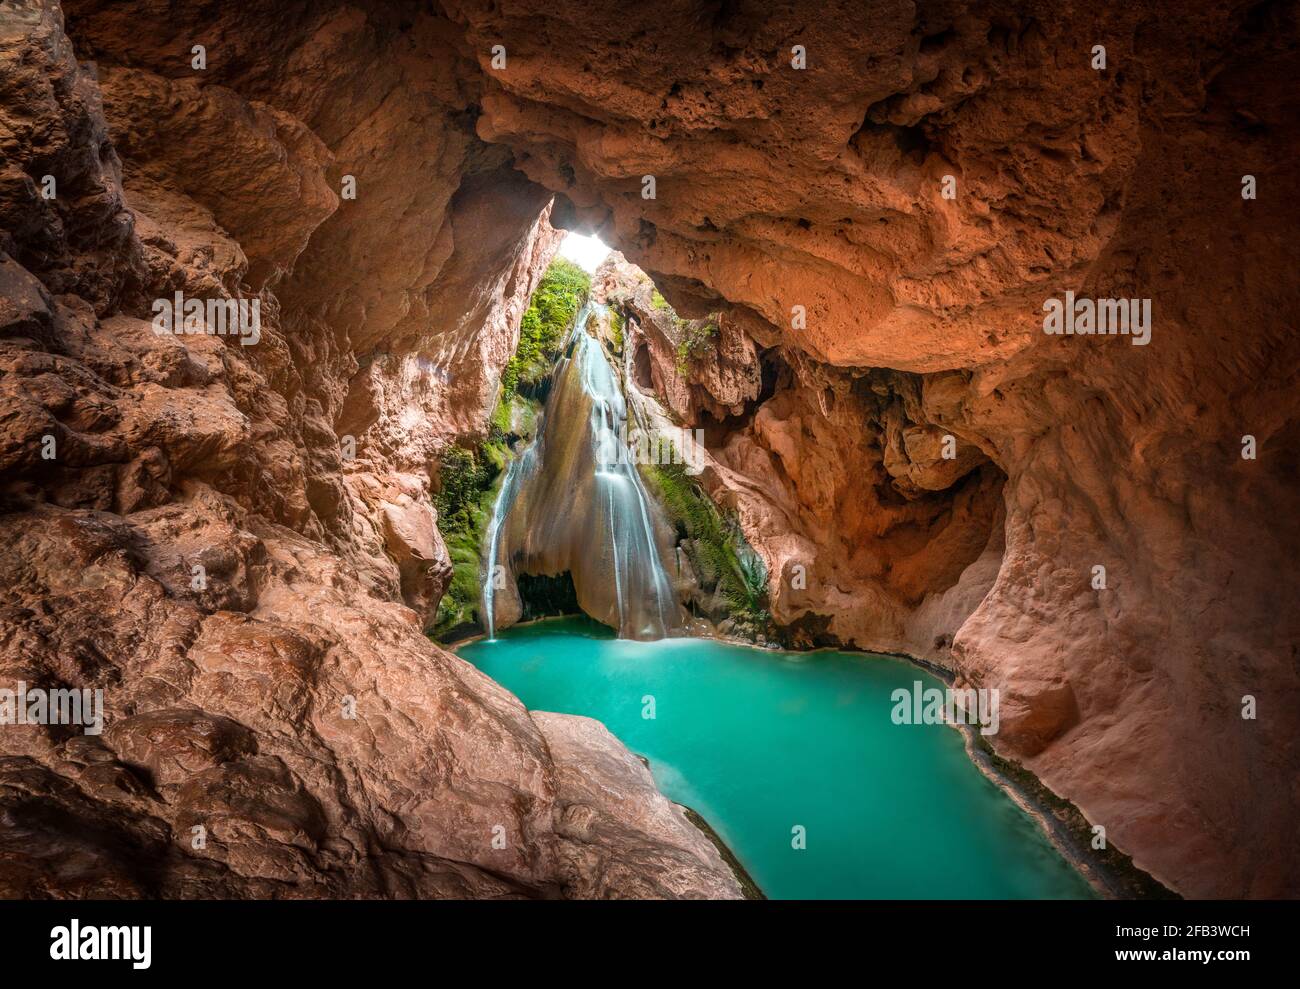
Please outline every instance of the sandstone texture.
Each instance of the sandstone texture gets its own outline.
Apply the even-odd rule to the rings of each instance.
[[[659,794],[649,770],[597,721],[587,718],[539,712],[532,717],[541,730],[557,766],[557,804],[561,808],[558,832],[565,839],[561,854],[561,871],[574,894],[590,898],[635,897],[646,899],[733,899],[739,895],[738,883],[709,839],[687,819],[683,809]]]
[[[597,301],[616,307],[626,324],[623,352],[625,360],[624,377],[647,395],[659,400],[679,423],[704,422],[707,415],[717,422],[745,414],[747,404],[760,397],[761,367],[755,343],[734,318],[724,313],[715,314],[688,321],[678,316],[654,287],[650,277],[614,251],[594,274],[592,294]]]
[[[626,288],[631,379],[708,440],[704,483],[766,560],[772,616],[808,641],[911,652],[1004,695],[999,752],[1024,763],[1158,879],[1187,896],[1300,896],[1299,409],[1295,227],[1296,10],[1282,3],[747,3],[451,0],[425,7],[341,0],[230,4],[23,0],[0,9],[0,678],[105,688],[108,727],[98,739],[61,729],[0,728],[0,889],[7,895],[736,895],[705,848],[597,727],[528,714],[511,696],[421,636],[450,572],[427,495],[447,445],[482,431],[525,304],[564,227],[597,233],[649,276],[677,318],[718,332],[679,363],[680,336],[645,284]],[[150,301],[174,293],[261,302],[262,341],[152,333]],[[1065,295],[1152,300],[1152,338],[1045,335],[1042,305]]]

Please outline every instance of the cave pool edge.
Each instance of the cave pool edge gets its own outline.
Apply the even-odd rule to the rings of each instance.
[[[767,898],[784,899],[1094,899],[1100,894],[1048,838],[1041,823],[973,760],[964,734],[944,725],[894,725],[889,718],[894,688],[946,686],[937,676],[903,657],[840,651],[789,652],[757,648],[710,638],[671,638],[646,643],[614,638],[613,631],[584,616],[537,621],[498,631],[496,640],[477,638],[457,644],[456,653],[514,693],[528,708],[594,717],[646,761],[663,794],[704,819]],[[805,847],[795,848],[794,829],[802,827]],[[654,717],[643,717],[648,698],[653,698]]]

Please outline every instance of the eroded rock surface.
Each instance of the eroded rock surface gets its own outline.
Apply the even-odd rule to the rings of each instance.
[[[708,838],[688,820],[683,810],[658,792],[649,770],[597,721],[588,718],[540,712],[533,715],[545,738],[557,768],[557,803],[560,810],[559,832],[566,842],[561,855],[564,873],[578,894],[593,898],[633,896],[650,899],[740,898],[742,889]]]
[[[1300,736],[1297,311],[1291,195],[1296,183],[1295,11],[1284,4],[1057,5],[1040,11],[1009,3],[717,5],[649,2],[447,3],[429,10],[342,0],[231,4],[68,1],[68,38],[56,4],[27,0],[0,17],[0,364],[5,574],[0,659],[6,679],[101,684],[122,697],[100,741],[4,729],[5,877],[15,893],[513,895],[608,891],[578,867],[555,816],[557,766],[536,723],[510,698],[418,634],[445,581],[445,550],[420,500],[448,443],[482,429],[528,293],[554,248],[552,224],[595,230],[649,275],[683,320],[720,319],[729,360],[687,367],[641,322],[648,383],[687,424],[707,429],[709,490],[736,513],[768,566],[773,615],[809,637],[924,655],[1005,697],[999,750],[1022,761],[1160,879],[1186,895],[1268,896],[1300,894],[1295,835]],[[148,302],[174,292],[262,301],[263,342],[153,335]],[[1152,339],[1045,336],[1041,304],[1069,290],[1086,297],[1151,299]],[[206,854],[188,850],[181,828],[205,814],[217,821]],[[514,842],[500,861],[483,831],[496,809]],[[339,721],[341,694],[358,698],[358,720]],[[507,69],[490,66],[492,45],[507,45]],[[209,49],[202,74],[189,61],[199,40]],[[1257,179],[1259,199],[1242,199],[1242,176]],[[40,197],[43,175],[58,179],[57,199]]]
[[[744,414],[747,405],[760,397],[761,368],[756,345],[729,314],[714,314],[690,321],[679,317],[658,292],[649,277],[614,251],[594,273],[592,294],[596,300],[616,307],[626,326],[622,343],[625,360],[625,377],[645,393],[657,397],[680,422],[697,422],[707,414],[717,421]]]

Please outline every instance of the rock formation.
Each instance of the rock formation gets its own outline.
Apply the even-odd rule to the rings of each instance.
[[[642,269],[683,320],[717,318],[726,346],[680,368],[648,319],[639,320],[640,379],[709,440],[705,482],[766,560],[774,618],[816,640],[911,652],[1004,695],[999,751],[1022,762],[1163,882],[1189,896],[1297,896],[1300,744],[1296,339],[1294,7],[1279,3],[1030,6],[1003,2],[767,5],[599,0],[410,6],[355,0],[231,4],[65,1],[23,0],[0,12],[0,389],[3,395],[0,674],[6,682],[102,686],[111,699],[103,738],[28,727],[0,729],[0,886],[7,894],[735,895],[719,863],[654,800],[596,803],[592,773],[640,788],[617,744],[596,729],[528,715],[513,698],[420,636],[449,572],[427,496],[447,444],[482,430],[525,303],[562,227],[595,231]],[[149,304],[174,294],[261,303],[261,341],[154,334]],[[1151,299],[1151,339],[1044,334],[1043,304],[1068,292],[1092,299]]]
[[[704,422],[706,415],[718,422],[746,413],[746,404],[760,398],[761,367],[756,346],[736,320],[724,312],[688,322],[677,315],[657,291],[647,275],[614,251],[594,275],[593,296],[599,301],[616,306],[629,317],[625,343],[626,375],[639,390],[661,401],[679,422]]]

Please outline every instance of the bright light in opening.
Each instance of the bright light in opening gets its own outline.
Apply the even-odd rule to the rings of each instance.
[[[569,230],[562,242],[560,249],[560,255],[584,268],[589,273],[593,273],[611,251],[598,237],[581,235]]]

